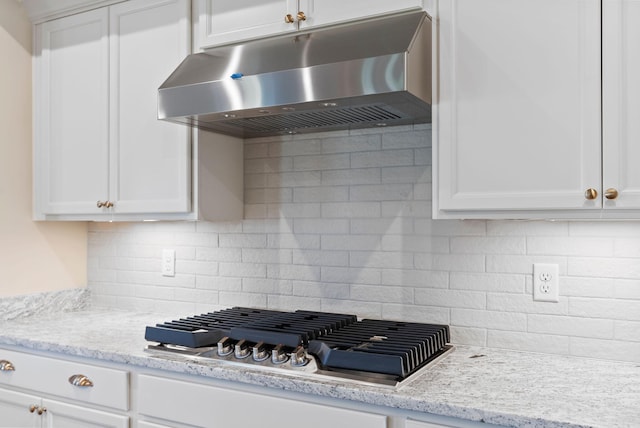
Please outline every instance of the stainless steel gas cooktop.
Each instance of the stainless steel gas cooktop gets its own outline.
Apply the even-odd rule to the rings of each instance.
[[[148,346],[147,351],[159,357],[182,358],[195,361],[214,360],[265,370],[275,370],[283,374],[306,377],[335,378],[378,385],[395,387],[404,384],[451,349],[448,325],[442,325],[366,319],[360,320],[354,315],[307,311],[284,312],[249,308],[236,307],[229,309],[189,317],[146,327],[145,340],[156,343]]]

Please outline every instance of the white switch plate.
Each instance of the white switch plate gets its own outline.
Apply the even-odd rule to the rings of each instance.
[[[164,249],[162,255],[162,275],[171,277],[175,276],[175,250],[171,249]]]
[[[538,263],[533,265],[533,299],[536,301],[555,302],[559,302],[559,268],[557,264],[542,264]]]

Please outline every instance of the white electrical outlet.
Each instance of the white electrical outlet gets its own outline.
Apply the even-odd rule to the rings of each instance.
[[[559,300],[559,268],[557,264],[538,264],[533,264],[533,298],[535,301],[558,302]]]
[[[164,249],[162,253],[162,275],[165,276],[171,276],[171,277],[175,276],[175,250],[171,249]]]

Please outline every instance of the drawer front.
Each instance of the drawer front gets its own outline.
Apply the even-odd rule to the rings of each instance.
[[[186,382],[152,376],[139,375],[138,399],[139,413],[169,421],[209,428],[245,428],[252,425],[267,427],[283,426],[284,421],[303,421],[304,428],[351,427],[387,428],[387,416],[286,399]]]
[[[28,389],[36,392],[50,394],[71,399],[127,411],[129,407],[128,384],[128,372],[52,358],[38,356],[30,354],[0,349],[0,361],[9,361],[14,370],[9,370],[5,363],[5,370],[0,370],[0,385],[8,385]],[[85,376],[94,386],[87,386],[73,385],[70,380],[71,376]]]

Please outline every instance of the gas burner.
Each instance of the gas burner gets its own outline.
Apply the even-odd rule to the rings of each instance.
[[[148,346],[147,351],[157,356],[170,356],[204,362],[213,360],[248,366],[259,369],[276,370],[281,373],[346,379],[378,385],[396,387],[405,383],[451,349],[449,343],[449,326],[441,325],[365,319],[360,321],[353,315],[308,311],[283,312],[249,308],[236,307],[228,309],[181,319],[146,327],[145,339],[159,344]]]

